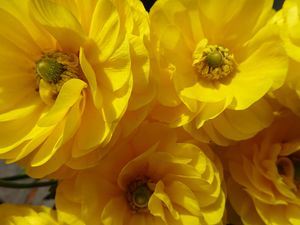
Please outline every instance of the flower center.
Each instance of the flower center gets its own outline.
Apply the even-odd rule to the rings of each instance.
[[[142,178],[144,179],[138,179],[130,183],[127,190],[127,197],[129,204],[131,208],[134,212],[147,212],[148,210],[148,203],[151,196],[153,192],[153,182],[146,178]]]
[[[229,49],[223,47],[218,45],[207,45],[207,40],[203,40],[205,41],[200,41],[195,50],[193,56],[193,66],[197,74],[201,77],[210,80],[218,80],[222,78],[226,77],[232,73],[235,67],[235,63],[233,54],[229,52]]]
[[[41,79],[43,79],[48,82],[53,83],[57,83],[61,78],[62,73],[65,71],[63,64],[57,62],[57,60],[53,58],[51,58],[45,57],[47,58],[42,58],[41,60],[37,62],[36,70]]]
[[[49,52],[44,54],[36,63],[36,72],[37,86],[38,86],[36,90],[39,91],[40,95],[42,99],[45,103],[49,104],[55,100],[61,88],[66,81],[73,78],[78,78],[81,71],[78,57],[74,54],[69,54],[62,52],[56,51],[54,52]]]
[[[288,157],[280,157],[277,161],[277,168],[279,175],[281,175],[284,181],[291,189],[296,190],[300,184],[300,159],[292,155]]]

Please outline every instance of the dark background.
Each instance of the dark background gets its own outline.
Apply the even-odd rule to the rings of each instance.
[[[154,4],[155,0],[141,0],[143,3],[146,10],[149,11],[152,5]],[[274,0],[273,8],[277,10],[279,10],[281,8],[284,1],[285,0]]]

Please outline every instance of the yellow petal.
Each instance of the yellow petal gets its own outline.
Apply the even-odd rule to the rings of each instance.
[[[99,60],[102,62],[106,61],[120,44],[124,37],[124,32],[123,35],[120,31],[120,19],[117,10],[112,0],[107,1],[103,0],[98,1],[92,18],[91,27],[89,35],[90,38],[95,41],[97,46],[100,50]]]
[[[122,117],[125,112],[127,108],[132,89],[132,79],[130,79],[130,80],[126,86],[116,92],[112,93],[110,91],[104,90],[103,89],[103,94],[105,97],[103,104],[103,109],[105,117],[105,120],[112,125],[114,125],[110,123],[116,123]]]
[[[218,102],[224,100],[228,97],[230,98],[231,96],[228,90],[229,88],[224,85],[220,83],[220,84],[215,85],[211,83],[203,81],[204,82],[198,82],[192,86],[184,89],[179,92],[183,96],[203,102]]]
[[[152,195],[159,199],[164,205],[168,210],[169,212],[175,220],[178,220],[180,216],[179,215],[178,211],[174,209],[173,205],[171,201],[171,200],[167,194],[164,189],[165,189],[164,185],[162,181],[159,181],[156,185],[154,192]],[[150,205],[150,199],[149,201],[149,208],[151,212]]]
[[[42,104],[38,96],[35,96],[31,97],[25,97],[24,100],[13,109],[0,114],[0,122],[8,121],[13,120],[20,118],[25,117],[31,114],[32,115],[38,108],[42,107]]]
[[[20,48],[20,52],[25,53],[25,54],[33,59],[39,55],[40,51],[39,47],[32,38],[26,29],[21,23],[21,21],[19,21],[14,17],[10,14],[2,9],[0,9],[0,26],[2,27],[1,34],[0,33],[1,38],[4,38],[19,48]]]
[[[129,221],[124,221],[125,219],[125,215],[131,213],[128,208],[126,200],[122,195],[122,197],[112,198],[105,206],[102,212],[101,217],[101,221],[103,225],[122,225],[128,222]],[[131,220],[133,219],[132,217]]]
[[[195,215],[199,215],[201,214],[201,210],[196,197],[189,187],[182,183],[177,181],[173,181],[173,182],[166,186],[166,192],[172,201],[174,203],[184,208],[192,214]],[[177,193],[181,193],[180,195]]]
[[[64,124],[62,121],[53,131],[46,140],[37,151],[32,160],[32,166],[37,167],[35,166],[40,166],[46,163],[55,153],[61,146],[63,131]]]
[[[51,1],[35,0],[29,2],[29,7],[32,14],[33,18],[47,30],[58,42],[62,48],[62,49],[76,53],[77,53],[80,47],[85,39],[82,28],[78,21],[73,14],[61,5]]]
[[[109,125],[104,118],[103,112],[96,109],[93,104],[91,97],[87,93],[86,98],[86,103],[84,112],[82,116],[83,120],[81,121],[80,128],[76,136],[76,141],[73,148],[72,152],[72,156],[76,158],[84,155],[91,151],[95,147],[101,145],[106,139],[111,132]]]
[[[238,69],[239,71],[232,80],[230,85],[230,89],[236,101],[231,104],[230,108],[239,110],[244,109],[248,107],[263,96],[270,90],[276,89],[283,85],[283,83],[287,74],[288,63],[287,59],[279,45],[274,46],[275,42],[267,43],[264,44],[242,63],[239,65]]]
[[[79,57],[80,59],[80,64],[83,72],[88,82],[89,86],[90,90],[91,88],[91,92],[93,99],[93,101],[97,109],[101,109],[100,108],[102,104],[102,98],[101,91],[98,86],[97,81],[96,75],[94,71],[87,58],[83,48],[81,48]]]
[[[46,114],[39,120],[38,124],[41,126],[50,126],[55,124],[62,120],[62,119],[66,114],[68,111],[70,107],[74,105],[76,101],[81,98],[83,88],[86,88],[86,83],[78,79],[70,79],[63,85],[60,91],[54,104]]]
[[[69,150],[71,147],[70,143],[67,143],[56,150],[57,146],[53,146],[54,150],[49,151],[49,149],[45,149],[45,153],[41,152],[39,156],[42,156],[44,153],[46,158],[49,157],[49,159],[47,162],[46,160],[41,158],[40,161],[36,158],[34,159],[36,164],[33,165],[29,158],[23,165],[21,161],[21,165],[25,166],[26,167],[26,171],[29,176],[37,178],[43,178],[50,174],[51,174],[59,170],[65,163],[70,158],[70,154]],[[49,143],[52,141],[52,145],[54,143],[59,143],[60,140],[51,140]],[[41,166],[35,166],[38,165],[43,161],[46,163],[39,165]],[[51,155],[50,157],[48,156]]]
[[[198,129],[208,120],[212,119],[216,117],[225,110],[227,106],[231,101],[230,100],[228,101],[223,101],[211,103],[202,103],[198,114],[195,120],[196,129]]]
[[[129,44],[126,40],[122,42],[118,48],[115,48],[110,57],[101,65],[102,69],[99,72],[101,71],[100,75],[97,77],[100,83],[101,83],[113,91],[117,91],[123,87],[128,83],[129,83],[132,76],[131,66],[131,62],[129,50]]]

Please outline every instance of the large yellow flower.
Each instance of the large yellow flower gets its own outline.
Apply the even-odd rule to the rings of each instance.
[[[182,126],[195,137],[202,140],[209,139],[215,140],[214,136],[219,136],[219,144],[227,144],[232,140],[241,140],[253,136],[260,130],[268,126],[272,120],[272,112],[269,105],[262,99],[265,94],[280,87],[283,83],[287,72],[287,58],[282,46],[278,44],[279,38],[276,25],[268,22],[276,12],[272,10],[273,0],[229,0],[223,1],[213,0],[209,1],[201,0],[160,0],[155,3],[150,12],[151,36],[154,46],[157,51],[157,56],[160,72],[157,77],[158,83],[158,103],[153,110],[152,117],[174,126]],[[209,127],[204,131],[200,128],[204,126]]]
[[[217,158],[207,146],[199,146],[186,142],[176,142],[175,131],[158,124],[143,123],[131,139],[118,144],[96,167],[81,171],[73,178],[64,180],[59,183],[56,198],[57,207],[61,210],[80,215],[88,225],[135,225],[139,224],[150,225],[154,224],[161,225],[181,225],[220,224],[223,216],[225,205],[225,196],[222,187],[222,173],[220,163]]]
[[[8,204],[0,204],[0,224],[3,225],[83,225],[85,224],[73,215],[70,215],[65,213],[54,211],[47,207],[43,206],[16,205]]]
[[[231,179],[228,179],[228,196],[234,208],[241,218],[244,224],[287,224],[291,225],[300,224],[300,149],[300,139],[299,135],[300,123],[300,119],[288,112],[276,121],[273,125],[251,140],[241,142],[235,147],[228,152],[228,162],[230,171]]]
[[[147,114],[147,105],[153,97],[153,93],[149,81],[149,65],[148,54],[144,44],[147,39],[149,32],[147,15],[141,3],[137,0],[120,1],[116,0],[84,1],[68,0],[26,0],[22,1],[14,0],[10,1],[0,0],[0,25],[2,29],[0,37],[0,145],[0,158],[5,159],[10,163],[18,161],[25,166],[30,176],[41,177],[60,169],[67,169],[66,165],[75,168],[90,166],[102,157],[105,152],[100,148],[108,145],[125,113],[130,118],[137,114],[141,117]],[[142,119],[136,120],[124,120],[117,134],[122,133],[124,127],[125,133],[129,134]]]

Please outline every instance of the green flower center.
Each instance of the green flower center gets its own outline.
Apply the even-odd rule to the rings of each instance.
[[[70,54],[62,52],[56,51],[54,52],[49,52],[44,54],[36,63],[35,73],[36,73],[37,86],[36,91],[39,91],[41,99],[47,104],[52,104],[56,98],[60,90],[64,83],[70,79],[79,77],[81,73],[81,70],[78,57],[74,54]]]
[[[65,71],[64,66],[63,64],[57,62],[57,60],[53,58],[51,58],[45,57],[47,58],[43,58],[37,62],[36,69],[38,75],[43,79],[48,82],[50,82],[57,83],[61,78],[62,73]]]
[[[49,83],[55,84],[59,84],[62,79],[64,83],[68,79],[74,78],[78,78],[80,71],[79,61],[77,56],[74,54],[69,54],[62,52],[50,52],[45,54],[44,54],[41,58],[36,64],[36,73],[38,78],[43,80]]]
[[[127,195],[128,201],[130,206],[134,212],[144,212],[148,211],[148,203],[151,196],[153,192],[152,188],[153,184],[149,179],[145,178],[141,179],[138,179],[128,185]]]
[[[233,73],[236,64],[234,60],[234,57],[232,53],[230,53],[228,49],[218,45],[207,45],[207,40],[202,40],[197,46],[194,52],[193,57],[193,61],[192,65],[195,71],[199,76],[201,78],[208,80],[218,80],[228,76]]]
[[[221,66],[223,62],[223,58],[222,54],[218,51],[216,51],[208,53],[206,57],[206,61],[209,67],[211,67],[216,68]]]
[[[142,185],[138,187],[137,188],[132,194],[133,200],[134,205],[139,208],[143,208],[147,207],[149,199],[152,193],[146,185]]]

